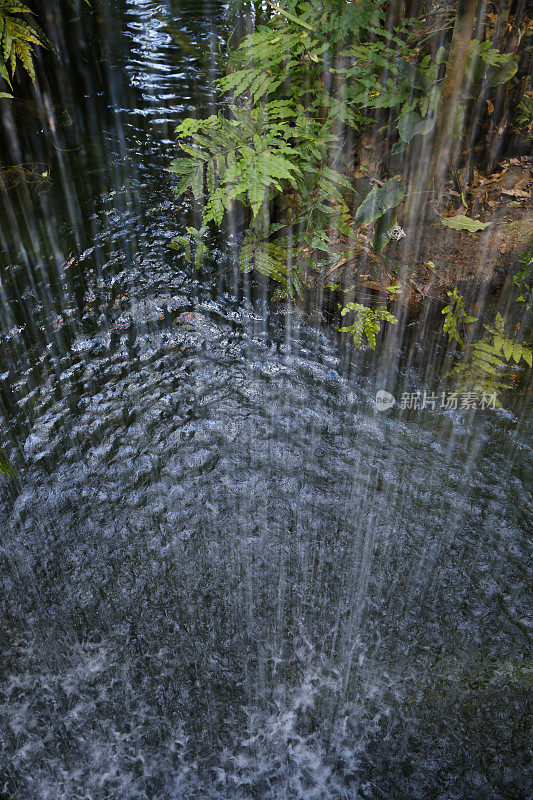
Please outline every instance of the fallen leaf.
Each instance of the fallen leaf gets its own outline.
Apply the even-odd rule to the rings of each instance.
[[[365,288],[369,288],[378,291],[383,292],[384,290],[382,286],[378,283],[376,281],[368,280],[362,283]]]
[[[513,188],[515,189],[502,189],[502,194],[508,196],[524,199],[528,199],[531,197],[531,193],[519,189]]]
[[[457,230],[465,230],[472,233],[487,228],[492,222],[482,222],[460,214],[448,218],[440,217],[440,221],[445,226]]]
[[[425,298],[427,293],[412,279],[408,280],[412,286],[418,291],[423,298]]]
[[[491,183],[497,180],[505,174],[507,173],[509,167],[505,166],[501,171],[496,173],[492,173],[490,177],[484,180],[484,183]]]

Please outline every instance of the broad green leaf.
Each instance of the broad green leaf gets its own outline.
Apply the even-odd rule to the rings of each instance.
[[[384,215],[376,221],[372,246],[378,257],[389,242],[392,236],[396,222],[396,218],[394,213],[389,213]]]
[[[409,111],[398,119],[398,131],[403,142],[408,143],[415,135],[428,133],[433,129],[435,120],[434,118],[428,121],[421,117],[420,115],[413,111]]]
[[[493,68],[487,72],[487,83],[488,87],[492,88],[507,82],[514,76],[518,68],[517,62],[513,59],[508,61],[497,68]]]
[[[366,225],[371,223],[378,219],[390,209],[395,208],[402,200],[405,194],[405,186],[394,179],[391,179],[382,186],[371,190],[358,208],[355,217],[355,222],[359,224]]]
[[[400,139],[399,141],[394,144],[391,150],[391,155],[396,155],[401,153],[405,151],[406,147],[406,143]]]
[[[486,222],[486,223],[461,215],[457,215],[452,217],[440,217],[441,223],[445,226],[455,230],[465,230],[472,233],[487,228],[492,222]]]

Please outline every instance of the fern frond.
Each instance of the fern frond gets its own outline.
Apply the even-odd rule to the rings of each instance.
[[[7,71],[8,64],[13,77],[18,59],[34,84],[35,82],[35,71],[33,62],[34,46],[54,47],[51,42],[37,25],[32,18],[33,12],[23,3],[13,0],[0,0],[0,75],[11,85]],[[21,18],[18,14],[31,15],[28,19]]]

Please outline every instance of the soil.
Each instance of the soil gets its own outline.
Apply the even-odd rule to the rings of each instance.
[[[448,183],[444,205],[438,212],[444,217],[460,214],[485,222],[491,222],[488,228],[478,233],[454,230],[443,225],[436,211],[430,209],[423,225],[409,226],[400,218],[399,222],[405,232],[405,238],[390,242],[378,260],[371,251],[372,229],[359,229],[360,250],[351,261],[339,264],[337,270],[330,270],[323,282],[347,286],[354,282],[356,292],[365,290],[386,297],[386,286],[399,283],[412,312],[424,298],[446,301],[446,291],[457,285],[466,295],[497,291],[517,265],[520,256],[533,249],[532,158],[520,157],[501,162],[491,176],[485,177],[476,172],[467,198],[468,208],[464,207],[459,193],[452,182]]]

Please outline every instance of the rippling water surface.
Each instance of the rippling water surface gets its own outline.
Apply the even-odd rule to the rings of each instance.
[[[377,414],[374,405],[375,381],[360,359],[340,351],[334,331],[296,311],[268,306],[263,286],[241,284],[232,270],[231,248],[215,248],[215,258],[197,275],[167,243],[190,222],[191,209],[171,203],[171,179],[163,170],[176,151],[171,131],[183,116],[208,111],[225,8],[214,3],[125,0],[58,27],[63,64],[51,62],[36,105],[5,111],[2,135],[11,163],[40,162],[50,178],[20,178],[2,189],[0,233],[4,256],[1,305],[0,439],[18,474],[1,484],[0,789],[14,800],[275,800],[495,800],[527,798],[528,698],[531,674],[527,592],[528,535],[531,519],[531,450],[522,413],[465,415],[439,412]],[[411,390],[426,388],[413,359],[397,376]]]

